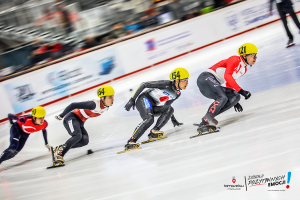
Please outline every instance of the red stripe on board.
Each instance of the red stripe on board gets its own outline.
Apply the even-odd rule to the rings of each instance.
[[[120,79],[145,70],[150,68],[154,66],[156,66],[174,59],[181,57],[190,53],[190,52],[194,52],[205,48],[221,42],[225,40],[230,39],[234,37],[238,36],[251,31],[268,25],[281,20],[282,19],[277,19],[272,21],[271,21],[253,28],[247,30],[233,35],[217,41],[211,43],[197,48],[192,50],[167,59],[154,64],[126,74],[115,78],[113,79],[99,84],[80,91],[72,94],[70,96],[75,96],[76,95],[87,91],[94,88],[108,83],[115,80],[119,80]],[[62,100],[68,98],[69,96],[65,96],[65,97],[60,98],[42,105],[42,106],[46,106],[57,102]],[[5,118],[0,120],[0,124],[1,123],[5,121],[9,119],[7,118]],[[31,109],[30,109],[23,112],[21,113],[26,113],[31,111]],[[300,12],[299,10],[296,14],[299,14]],[[290,15],[287,16],[290,17]]]

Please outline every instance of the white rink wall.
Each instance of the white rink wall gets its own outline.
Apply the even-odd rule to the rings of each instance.
[[[34,72],[23,75],[0,83],[1,102],[0,109],[0,122],[5,121],[8,113],[21,113],[29,110],[36,106],[46,104],[65,97],[70,97],[75,93],[86,90],[104,83],[109,83],[116,78],[148,67],[152,67],[180,55],[192,53],[200,48],[211,44],[216,43],[278,19],[280,17],[276,14],[269,16],[269,0],[249,0],[242,3],[232,6],[159,30],[149,33],[133,39],[71,59]],[[296,0],[294,6],[294,11],[300,11],[300,0]],[[107,68],[111,68],[110,73],[103,74]],[[236,49],[242,44],[236,44],[232,49]],[[272,10],[275,11],[275,3]]]

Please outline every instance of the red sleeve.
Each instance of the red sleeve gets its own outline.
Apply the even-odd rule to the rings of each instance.
[[[235,80],[232,76],[234,72],[235,69],[239,66],[240,62],[239,58],[237,56],[233,56],[229,58],[228,58],[226,62],[226,68],[224,76],[224,78],[226,81],[226,87],[232,88],[236,90],[238,93],[241,89],[241,87],[237,84]]]

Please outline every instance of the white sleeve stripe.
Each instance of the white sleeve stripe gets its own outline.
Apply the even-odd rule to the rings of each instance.
[[[86,118],[90,118],[85,112],[83,109],[79,109],[80,113]]]

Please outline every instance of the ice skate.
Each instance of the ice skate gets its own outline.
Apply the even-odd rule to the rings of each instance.
[[[123,151],[118,152],[118,154],[133,150],[137,149],[141,149],[140,144],[135,142],[131,142],[129,141],[125,146],[125,150]]]
[[[61,156],[61,154],[62,150],[66,147],[63,145],[59,145],[61,146],[57,146],[54,150],[52,146],[51,148],[51,151],[53,164],[52,166],[47,168],[48,169],[52,168],[65,166],[65,162],[63,158],[63,156]]]
[[[219,132],[219,128],[218,128],[214,125],[210,125],[209,123],[204,120],[201,120],[203,121],[199,124],[193,124],[194,126],[198,126],[197,130],[198,134],[199,135],[191,136],[190,139],[191,139],[195,137],[197,137],[208,134],[216,132]],[[217,120],[216,120],[215,119],[211,121],[213,122],[215,120],[216,122]]]
[[[146,141],[142,142],[142,144],[148,143],[151,142],[162,139],[167,138],[167,136],[163,136],[164,132],[162,131],[160,131],[152,129],[149,135],[148,134],[149,139]]]
[[[286,48],[288,48],[295,45],[295,42],[294,44],[293,39],[289,39],[287,44]]]

